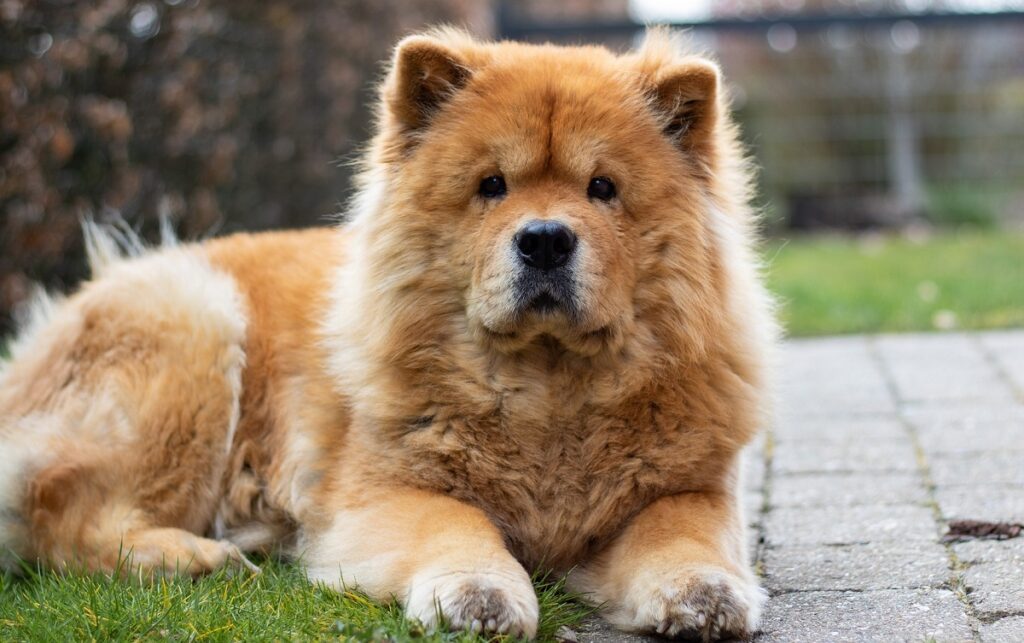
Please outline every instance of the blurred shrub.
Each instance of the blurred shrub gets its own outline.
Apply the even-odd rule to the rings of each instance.
[[[169,215],[182,236],[195,237],[219,228],[229,230],[315,224],[338,210],[347,193],[348,171],[343,163],[367,135],[372,82],[397,37],[430,23],[448,22],[488,31],[489,4],[472,0],[302,0],[178,0],[150,1],[0,0],[0,334],[10,329],[12,305],[24,297],[34,279],[56,288],[68,288],[84,275],[77,219],[87,213],[101,219],[116,212],[138,228],[153,228],[158,214]]]

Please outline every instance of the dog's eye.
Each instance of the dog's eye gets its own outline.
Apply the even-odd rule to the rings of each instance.
[[[605,201],[609,201],[616,196],[616,189],[614,184],[608,177],[595,177],[589,182],[587,193],[589,198],[596,198]]]
[[[479,194],[485,198],[496,198],[505,195],[507,191],[506,183],[503,177],[499,175],[495,175],[484,178],[481,182],[479,188]]]

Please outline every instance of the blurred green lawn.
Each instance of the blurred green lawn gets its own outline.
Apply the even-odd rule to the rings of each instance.
[[[998,328],[1024,325],[1024,233],[990,230],[932,235],[918,240],[899,237],[811,237],[772,241],[764,252],[769,287],[780,300],[780,315],[790,337],[846,333]]]

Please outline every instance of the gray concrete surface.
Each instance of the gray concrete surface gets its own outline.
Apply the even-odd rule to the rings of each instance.
[[[1024,523],[1024,330],[968,334],[863,336],[789,341],[780,359],[779,402],[773,426],[748,450],[744,497],[751,529],[752,557],[770,595],[758,641],[939,641],[1024,642],[1024,538],[943,543],[951,519]],[[617,634],[595,619],[578,633],[579,642],[646,641]]]

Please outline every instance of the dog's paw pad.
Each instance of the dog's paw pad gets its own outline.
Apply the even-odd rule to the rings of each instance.
[[[436,627],[440,619],[452,630],[468,629],[474,632],[488,634],[508,634],[532,638],[535,634],[539,614],[536,596],[526,575],[504,575],[487,573],[453,572],[415,581],[406,602],[407,615],[420,621],[429,628]]]
[[[669,582],[661,583],[645,592],[635,605],[630,629],[653,633],[669,638],[709,642],[736,638],[747,639],[755,630],[763,597],[761,590],[755,585],[719,569],[702,569],[675,575]]]

